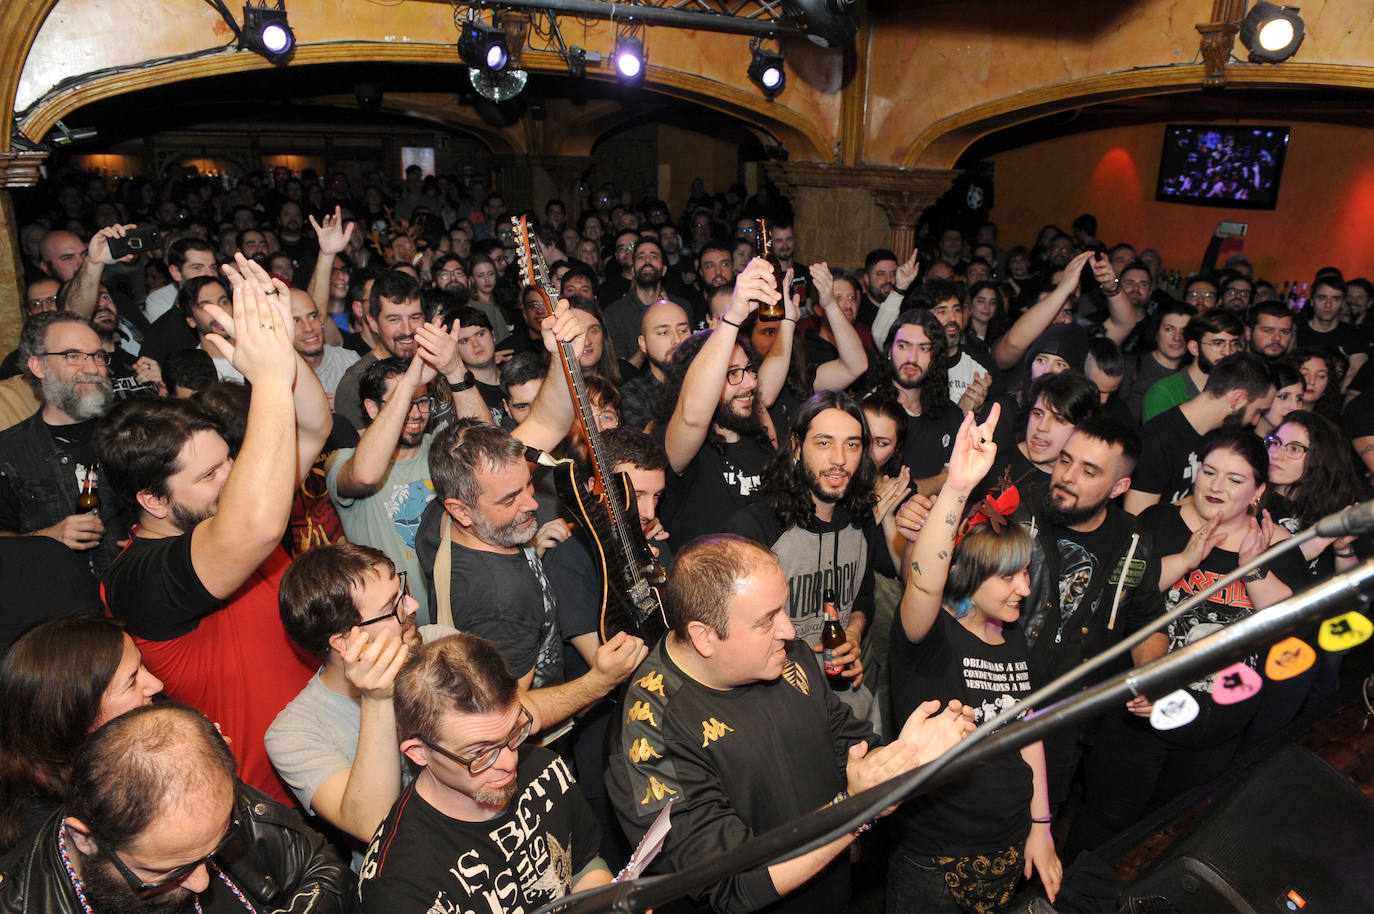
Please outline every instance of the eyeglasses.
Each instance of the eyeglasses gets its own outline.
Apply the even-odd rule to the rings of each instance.
[[[395,618],[398,623],[404,625],[413,617],[415,611],[411,608],[407,574],[406,570],[400,570],[396,573],[399,580],[400,589],[396,599],[388,613],[358,623],[359,627],[369,625]]]
[[[45,356],[63,357],[67,365],[75,367],[82,366],[88,359],[99,365],[108,366],[111,360],[111,354],[104,351],[88,352],[73,349],[57,352],[44,352],[39,354]]]
[[[626,244],[622,244],[616,245],[615,249],[619,252],[624,251],[634,251],[636,246],[633,242]]]
[[[425,396],[413,400],[407,410],[408,413],[418,408],[421,413],[427,413],[431,411],[435,402],[435,398],[431,396]],[[384,399],[379,402],[383,407],[389,401]]]
[[[416,737],[426,746],[452,761],[464,766],[471,775],[477,775],[493,766],[503,749],[516,750],[528,737],[532,728],[532,716],[521,704],[520,714],[515,727],[503,742],[493,747],[487,748],[471,758],[464,758],[437,745],[422,737]]]
[[[57,302],[57,294],[44,297],[27,300],[26,304],[29,311],[33,312],[51,307],[55,309]]]
[[[1201,345],[1215,351],[1238,352],[1242,350],[1243,344],[1241,340],[1237,339],[1213,339],[1201,341]]]
[[[227,832],[217,846],[208,854],[192,862],[181,865],[153,882],[144,882],[125,864],[113,849],[107,847],[105,852],[138,898],[145,899],[175,887],[200,866],[208,864],[213,858],[222,853],[237,835],[241,825],[241,819],[232,819]]]
[[[1198,290],[1191,290],[1186,293],[1185,298],[1189,300],[1216,299],[1216,293],[1212,291]]]
[[[746,372],[757,379],[758,373],[758,369],[751,365],[751,366],[736,367],[728,369],[726,373],[726,377],[728,384],[733,386],[741,383]]]
[[[1224,297],[1229,298],[1242,299],[1249,300],[1252,296],[1252,290],[1233,287],[1225,290]]]
[[[1276,435],[1271,435],[1264,438],[1263,442],[1268,450],[1272,451],[1276,448],[1281,449],[1285,456],[1296,459],[1304,457],[1310,450],[1310,446],[1294,441],[1285,442]]]
[[[435,274],[437,279],[443,280],[456,279],[461,279],[466,278],[466,273],[462,270],[443,270]]]

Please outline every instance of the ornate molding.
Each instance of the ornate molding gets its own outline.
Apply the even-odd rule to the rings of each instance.
[[[45,151],[11,151],[0,152],[0,188],[35,187],[40,179],[40,168],[49,154]]]
[[[870,190],[874,192],[888,191],[933,194],[937,198],[952,186],[960,172],[952,169],[907,168],[875,165],[844,166],[801,161],[771,161],[765,165],[769,177],[785,192],[788,186],[807,187],[850,187]]]

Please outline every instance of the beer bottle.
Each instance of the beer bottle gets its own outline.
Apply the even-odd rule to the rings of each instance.
[[[95,490],[96,486],[96,471],[91,469],[84,484],[84,488],[79,495],[76,504],[77,512],[85,514],[100,514],[100,499],[98,494]]]
[[[787,291],[782,288],[783,273],[780,263],[772,250],[771,237],[766,219],[756,219],[755,254],[769,263],[773,270],[775,287],[784,296]],[[775,303],[763,301],[759,302],[758,321],[780,321],[785,315],[785,301],[781,298]]]
[[[845,665],[835,662],[833,658],[833,651],[844,646],[847,640],[845,633],[840,624],[835,604],[834,590],[828,589],[824,593],[824,608],[825,620],[821,635],[821,643],[823,650],[823,666],[828,682],[835,691],[847,691],[850,687],[850,680],[842,675]]]

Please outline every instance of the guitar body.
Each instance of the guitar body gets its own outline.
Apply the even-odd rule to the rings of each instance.
[[[627,542],[615,533],[604,498],[589,490],[588,481],[580,476],[574,462],[566,459],[554,469],[555,486],[561,499],[587,534],[588,545],[593,562],[597,568],[602,608],[599,629],[600,641],[605,642],[621,631],[640,637],[650,648],[667,632],[667,625],[658,588],[665,580],[663,569],[651,552],[640,527],[640,519],[628,474],[611,474],[606,478],[607,498],[616,498],[627,523],[638,536]]]

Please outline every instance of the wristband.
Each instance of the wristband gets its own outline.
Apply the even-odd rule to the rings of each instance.
[[[1242,577],[1242,582],[1247,583],[1254,583],[1263,580],[1269,573],[1268,569],[1261,566],[1248,574]]]
[[[847,791],[841,791],[826,805],[833,806],[849,799],[849,795]],[[853,837],[857,837],[872,828],[873,822],[869,821],[849,833]]]
[[[1120,289],[1120,280],[1118,276],[1110,285],[1112,291],[1108,291],[1108,284],[1099,284],[1099,290],[1105,294],[1110,295],[1115,294]]]
[[[738,330],[742,325],[739,323],[733,322],[722,316],[720,319],[721,322],[729,325],[734,327]]]
[[[1034,824],[1052,824],[1053,820],[1053,816],[1051,815],[1043,818],[1032,817],[1030,821]]]
[[[1352,548],[1347,551],[1341,551],[1333,549],[1333,556],[1340,558],[1352,558],[1356,556],[1356,551]]]
[[[475,376],[471,370],[465,372],[461,382],[457,384],[450,384],[450,389],[454,392],[460,392],[465,391],[475,386],[476,382]]]
[[[795,318],[785,317],[782,318],[783,321],[790,321],[794,323],[794,324],[797,322]]]

